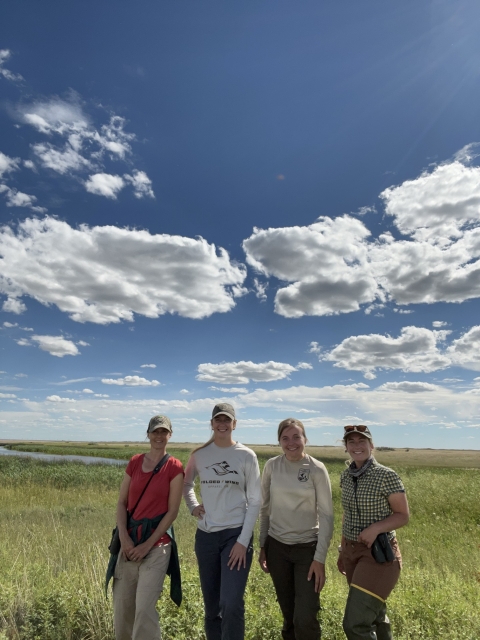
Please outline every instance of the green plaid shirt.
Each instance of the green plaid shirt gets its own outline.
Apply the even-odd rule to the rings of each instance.
[[[378,463],[374,458],[372,463],[365,473],[357,479],[357,495],[358,511],[355,497],[354,480],[347,469],[341,473],[340,486],[342,490],[342,504],[344,513],[343,534],[347,540],[356,540],[360,532],[372,524],[388,517],[392,512],[387,498],[393,493],[405,492],[404,485],[395,471]],[[395,536],[395,531],[391,531],[390,537]]]

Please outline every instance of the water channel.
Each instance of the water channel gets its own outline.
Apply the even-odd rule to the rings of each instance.
[[[118,466],[125,466],[128,461],[108,458],[90,456],[70,455],[46,454],[45,453],[10,450],[0,446],[0,455],[33,458],[51,462],[62,462],[69,461],[80,462],[86,464],[110,464]]]

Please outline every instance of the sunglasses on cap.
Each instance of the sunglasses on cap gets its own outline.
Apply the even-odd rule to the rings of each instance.
[[[355,431],[357,431],[361,433],[369,432],[368,426],[364,425],[348,425],[344,427],[344,429],[345,433],[349,433]]]

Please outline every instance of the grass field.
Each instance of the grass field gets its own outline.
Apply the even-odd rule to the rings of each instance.
[[[123,469],[104,465],[88,466],[76,463],[45,463],[27,459],[0,457],[0,505],[2,516],[0,524],[0,638],[31,640],[112,640],[111,598],[104,599],[103,583],[108,554],[106,548],[114,521],[115,504]],[[423,466],[411,463],[410,451],[379,452],[378,459],[395,467],[402,477],[406,486],[412,513],[411,523],[398,533],[404,561],[403,576],[388,602],[396,640],[438,639],[477,640],[480,636],[479,596],[480,582],[480,477],[473,460],[457,458],[466,468],[454,468],[451,463],[441,467],[433,452],[428,451]],[[184,603],[179,609],[167,598],[168,586],[159,603],[163,635],[166,640],[194,640],[203,638],[202,621],[202,604],[193,546],[195,522],[183,505],[175,526],[182,560]],[[322,594],[323,640],[339,640],[344,637],[341,622],[347,590],[344,578],[335,570],[336,546],[340,537],[340,502],[338,479],[343,466],[341,449],[328,448],[331,455],[318,456],[319,447],[308,450],[324,460],[331,475],[336,513],[336,529],[327,569],[327,584]],[[250,640],[279,639],[280,618],[270,579],[253,563],[247,592],[246,637]],[[135,444],[104,446],[61,443],[71,453],[85,453],[116,457],[129,456],[140,449]],[[172,444],[169,452],[185,462],[192,447]],[[261,465],[277,451],[268,447],[256,447]],[[397,465],[385,460],[385,456],[395,454],[400,460]]]

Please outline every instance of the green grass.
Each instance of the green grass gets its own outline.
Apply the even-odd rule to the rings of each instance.
[[[0,538],[0,639],[35,640],[113,640],[111,600],[104,597],[103,582],[108,553],[106,548],[114,521],[115,503],[124,469],[106,465],[87,466],[79,463],[46,463],[22,458],[0,458]],[[473,640],[480,638],[480,617],[477,612],[480,574],[480,552],[478,542],[480,530],[480,476],[478,471],[462,469],[397,466],[405,483],[412,512],[411,524],[398,532],[405,567],[401,579],[389,600],[389,612],[393,622],[396,640],[440,639]],[[166,640],[199,640],[203,638],[202,620],[203,608],[193,547],[195,523],[183,504],[175,527],[182,561],[184,604],[179,609],[168,599],[168,585],[159,602],[163,636]],[[326,462],[331,476],[336,512],[336,529],[327,567],[327,584],[322,594],[323,640],[344,640],[341,622],[347,591],[345,580],[336,570],[336,548],[340,535],[340,499],[338,479],[344,463],[335,460]],[[250,640],[278,640],[281,621],[270,578],[262,573],[255,561],[252,568],[247,591],[246,637]],[[186,462],[190,447],[170,448],[172,454]],[[259,457],[262,466],[272,452],[262,451]]]

